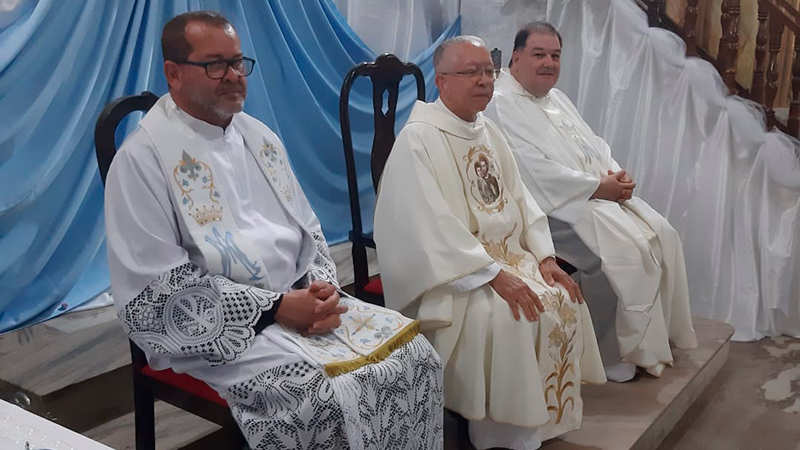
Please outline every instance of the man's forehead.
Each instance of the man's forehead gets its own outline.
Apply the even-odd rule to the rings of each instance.
[[[492,64],[491,56],[485,47],[475,45],[471,43],[466,42],[462,43],[459,43],[452,47],[451,62],[456,65],[464,67],[471,66],[483,66]]]
[[[240,40],[234,28],[230,26],[220,27],[207,24],[200,22],[192,22],[187,25],[185,33],[187,40],[192,47],[192,56],[201,58],[209,56],[230,57],[241,53],[240,48]]]
[[[561,47],[558,36],[546,33],[531,33],[528,38],[526,47],[529,49],[540,49],[550,51],[560,51]]]

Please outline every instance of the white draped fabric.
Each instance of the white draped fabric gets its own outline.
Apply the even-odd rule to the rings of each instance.
[[[629,0],[562,0],[548,4],[548,20],[558,28],[564,39],[559,86],[574,102],[587,123],[610,144],[616,160],[637,179],[637,194],[669,219],[683,240],[693,314],[725,321],[736,327],[735,340],[751,340],[778,334],[800,335],[800,148],[798,141],[776,131],[766,132],[763,113],[758,106],[737,96],[728,97],[717,71],[707,61],[685,57],[684,43],[674,34],[648,26],[644,13]]]
[[[335,0],[335,3],[342,15],[360,38],[368,46],[377,54],[392,53],[396,55],[402,60],[410,60],[429,47],[458,16],[460,12],[460,0]]]

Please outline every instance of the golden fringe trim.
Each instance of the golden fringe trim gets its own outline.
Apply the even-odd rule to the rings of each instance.
[[[324,365],[325,372],[329,377],[334,377],[354,371],[369,364],[381,362],[389,356],[392,352],[413,340],[418,335],[420,327],[419,322],[415,320],[377,349],[368,355],[359,357],[355,359],[347,361],[330,363]]]

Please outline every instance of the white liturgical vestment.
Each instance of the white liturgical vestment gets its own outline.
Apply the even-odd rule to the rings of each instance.
[[[227,401],[251,448],[396,448],[436,449],[442,447],[442,373],[438,356],[423,336],[415,336],[416,322],[393,311],[344,296],[341,301],[350,309],[341,316],[343,325],[330,333],[305,337],[273,320],[284,293],[319,280],[338,286],[335,268],[318,221],[294,175],[280,139],[261,122],[240,112],[225,129],[196,119],[181,110],[167,94],[146,115],[117,154],[107,177],[106,218],[112,288],[120,320],[131,339],[146,352],[151,368],[186,373],[210,385]],[[264,327],[258,326],[265,317],[273,319]]]
[[[473,430],[486,430],[485,421],[510,430],[504,436],[514,436],[514,429],[536,430],[536,439],[544,440],[580,427],[582,418],[581,381],[606,382],[587,306],[572,301],[563,286],[547,286],[538,269],[540,261],[554,254],[546,217],[523,186],[509,148],[496,126],[479,113],[476,122],[466,122],[450,112],[441,101],[431,104],[417,102],[408,121],[397,138],[381,178],[375,213],[375,238],[387,306],[417,318],[445,364],[445,405],[470,420],[470,435],[476,448],[494,447],[531,448],[531,442],[487,440]],[[525,281],[538,296],[547,309],[537,322],[515,321],[507,302],[486,283],[468,291],[452,283],[496,264]]]
[[[592,309],[599,338],[609,335],[617,346],[607,353],[601,341],[605,363],[611,365],[620,361],[641,366],[657,377],[673,361],[669,340],[681,348],[695,348],[696,340],[691,320],[687,281],[681,241],[676,232],[664,218],[637,196],[623,203],[591,198],[604,175],[621,170],[605,141],[594,134],[565,94],[555,88],[541,98],[530,95],[507,70],[503,70],[496,84],[496,91],[486,113],[495,119],[506,137],[517,161],[523,181],[546,214],[558,220],[584,244],[589,258],[599,259],[599,266],[612,289],[604,295],[603,289],[594,289],[595,284],[582,282],[583,292]],[[568,251],[575,246],[567,242],[563,247],[555,237],[558,254],[580,269],[586,266],[585,256]],[[610,317],[594,312],[605,307],[617,312]],[[608,322],[598,322],[601,316]],[[563,230],[555,230],[556,236]]]

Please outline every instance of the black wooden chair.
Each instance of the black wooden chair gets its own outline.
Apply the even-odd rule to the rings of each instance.
[[[393,54],[383,54],[373,62],[361,63],[349,71],[344,80],[340,98],[340,120],[345,158],[352,223],[349,239],[352,243],[352,252],[354,275],[355,280],[354,285],[355,296],[369,302],[384,305],[382,285],[378,276],[370,280],[366,248],[376,248],[372,235],[364,233],[360,205],[359,193],[349,116],[349,96],[352,85],[360,75],[371,79],[373,90],[374,136],[371,151],[371,171],[373,187],[376,191],[382,172],[395,140],[395,122],[400,80],[406,75],[413,75],[416,80],[417,96],[419,100],[425,101],[425,82],[421,70],[412,63],[403,63]],[[384,92],[388,92],[388,101],[384,112]]]
[[[352,85],[359,76],[365,76],[371,78],[373,89],[374,136],[371,151],[371,172],[373,187],[377,193],[379,181],[395,140],[395,119],[400,80],[406,75],[412,75],[416,78],[417,100],[425,101],[425,83],[421,70],[412,63],[403,63],[393,54],[383,54],[373,62],[359,64],[348,72],[343,84],[340,99],[340,119],[346,164],[352,223],[352,230],[349,236],[351,242],[355,280],[355,297],[380,305],[384,304],[382,287],[379,276],[370,280],[366,249],[375,247],[375,243],[371,235],[365,234],[363,230],[355,163],[349,117],[349,95]],[[455,413],[450,412],[456,422],[459,448],[471,448],[468,436],[467,420]],[[384,112],[384,94],[388,90],[388,103]]]
[[[240,450],[247,444],[226,403],[216,392],[205,383],[185,374],[178,374],[170,369],[159,371],[152,369],[147,363],[145,353],[130,340],[132,362],[135,410],[136,450],[155,450],[155,424],[154,403],[156,398],[222,426],[226,442],[230,443],[230,449]],[[105,186],[107,174],[117,150],[115,136],[118,125],[129,113],[136,111],[148,111],[159,98],[150,92],[145,91],[140,95],[122,97],[113,101],[107,105],[98,118],[95,130],[96,155],[102,181]]]

